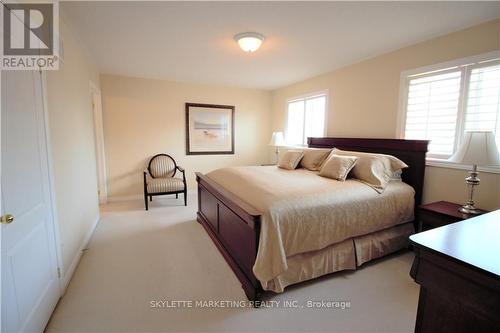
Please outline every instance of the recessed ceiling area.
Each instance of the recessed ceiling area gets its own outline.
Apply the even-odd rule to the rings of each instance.
[[[138,2],[61,2],[62,11],[90,51],[102,73],[157,79],[237,86],[264,89],[274,89],[397,49],[500,17],[500,2]],[[251,53],[243,52],[234,39],[234,34],[247,31],[257,31],[265,36],[265,40],[258,51]]]

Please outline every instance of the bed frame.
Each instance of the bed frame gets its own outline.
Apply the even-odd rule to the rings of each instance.
[[[256,258],[259,241],[261,216],[258,211],[201,173],[195,173],[198,184],[198,205],[197,220],[205,229],[240,281],[247,297],[252,301],[258,301],[263,290],[260,283],[254,275],[252,269]],[[421,202],[425,169],[425,158],[429,141],[421,140],[342,138],[326,137],[328,138],[308,138],[308,146],[315,148],[331,148],[335,147],[341,149],[377,153],[390,154],[404,161],[410,167],[403,170],[402,180],[414,188],[415,192],[415,207],[419,206]]]

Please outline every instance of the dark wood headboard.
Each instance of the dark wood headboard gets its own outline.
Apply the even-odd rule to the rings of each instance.
[[[415,207],[421,204],[422,200],[423,187],[425,171],[425,158],[429,141],[425,140],[382,139],[360,138],[345,138],[323,137],[324,138],[308,137],[308,146],[312,148],[336,148],[364,152],[379,153],[393,155],[406,163],[410,167],[403,169],[402,180],[414,188],[415,192]]]

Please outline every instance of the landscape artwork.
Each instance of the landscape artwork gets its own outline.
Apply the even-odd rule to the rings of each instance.
[[[201,154],[234,154],[234,106],[203,104],[186,103],[186,152],[188,155]]]

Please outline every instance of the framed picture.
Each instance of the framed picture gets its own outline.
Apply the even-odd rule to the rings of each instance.
[[[205,104],[186,103],[186,155],[234,154],[234,106]]]

